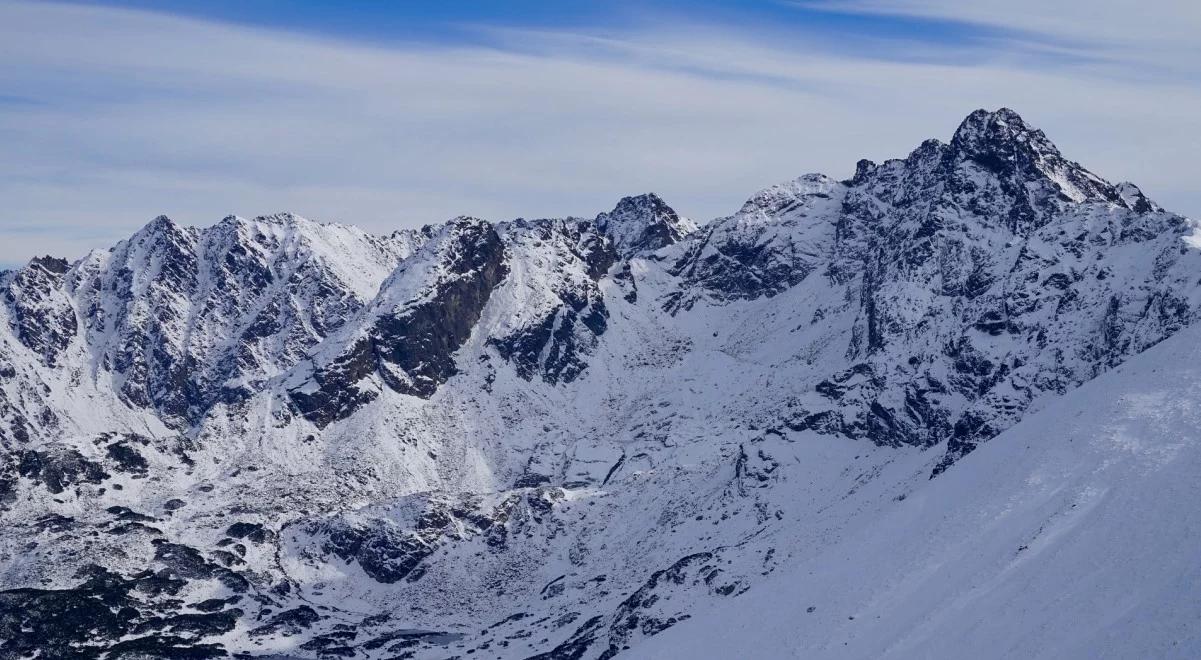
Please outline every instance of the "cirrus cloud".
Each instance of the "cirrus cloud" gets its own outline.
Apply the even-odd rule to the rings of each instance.
[[[1201,143],[1200,93],[1187,72],[1132,76],[1129,67],[1162,56],[1119,43],[1106,51],[1107,34],[1043,31],[1034,48],[1029,37],[1038,25],[1009,22],[931,1],[904,6],[906,15],[996,25],[979,39],[923,39],[920,33],[831,40],[819,20],[807,26],[805,12],[889,13],[869,2],[801,6],[797,24],[725,27],[699,17],[653,15],[619,29],[474,26],[474,41],[379,44],[105,6],[10,2],[0,8],[0,199],[0,263],[15,264],[42,252],[78,257],[87,249],[108,246],[160,212],[190,223],[209,224],[229,213],[251,215],[287,209],[316,219],[346,221],[377,231],[438,221],[463,212],[493,219],[597,213],[625,194],[656,190],[680,211],[702,220],[729,212],[756,189],[812,170],[848,176],[856,159],[900,157],[926,137],[946,138],[963,115],[976,107],[1012,106],[1046,131],[1068,155],[1110,179],[1135,181],[1166,206],[1191,214],[1201,210],[1191,163]]]

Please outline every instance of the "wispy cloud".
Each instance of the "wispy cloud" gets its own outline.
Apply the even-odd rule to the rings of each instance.
[[[858,157],[899,157],[927,136],[946,137],[962,117],[975,107],[1013,106],[1047,131],[1069,155],[1109,178],[1135,180],[1163,203],[1186,212],[1201,211],[1191,164],[1201,142],[1200,90],[1179,80],[1118,75],[1106,58],[1080,55],[1078,34],[1025,39],[1032,27],[914,7],[914,20],[969,21],[988,27],[970,40],[883,27],[855,32],[851,27],[745,24],[647,15],[620,28],[506,27],[472,26],[472,41],[371,44],[110,7],[0,2],[0,87],[13,102],[0,102],[0,262],[16,262],[45,251],[77,257],[86,248],[108,245],[158,213],[205,225],[231,212],[250,215],[288,209],[319,219],[340,220],[383,231],[468,213],[494,218],[597,213],[625,194],[656,190],[684,212],[703,220],[730,211],[757,188],[812,170],[847,176]],[[1033,58],[1026,43],[1072,55]],[[866,2],[836,10],[880,13]],[[839,29],[858,36],[833,40]]]
[[[1196,37],[1201,31],[1201,4],[1189,0],[1104,0],[1047,2],[1043,0],[981,0],[970,2],[955,0],[796,0],[795,4],[805,8],[893,20],[935,21],[1027,36],[1032,41],[1045,44],[1059,44],[1104,60],[1124,75],[1159,76],[1196,81],[1201,72],[1201,45]]]

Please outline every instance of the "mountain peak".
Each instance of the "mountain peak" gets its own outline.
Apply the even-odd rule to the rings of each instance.
[[[160,214],[146,224],[141,231],[148,233],[154,233],[166,230],[172,230],[178,227],[177,223],[168,216],[164,214]]]
[[[828,197],[840,183],[823,174],[809,173],[791,180],[770,186],[757,192],[745,201],[738,214],[766,213],[771,216],[778,215],[796,207],[799,199],[810,197]],[[878,166],[867,159],[858,162],[856,177],[862,178],[866,176]]]
[[[1122,182],[1115,187],[1123,202],[1131,209],[1137,212],[1163,211],[1162,207],[1149,199],[1138,186],[1130,182]]]
[[[995,111],[977,110],[968,115],[957,129],[950,145],[952,155],[959,159],[973,162],[1003,178],[1028,181],[1036,178],[1045,181],[1058,197],[1075,203],[1100,201],[1123,204],[1122,198],[1112,185],[1075,162],[1065,159],[1043,131],[1030,125],[1014,110],[1004,107]]]
[[[56,275],[60,275],[66,272],[70,265],[67,259],[46,255],[39,257],[34,257],[29,262],[29,266],[40,268],[45,271]]]
[[[1002,108],[991,112],[980,108],[967,116],[956,130],[951,145],[967,157],[986,161],[1011,158],[1019,153],[1032,157],[1060,156],[1057,147],[1049,141],[1043,132],[1027,124],[1018,113],[1008,108]]]
[[[657,193],[651,192],[623,197],[618,203],[619,205],[626,204],[632,204],[636,205],[643,204],[647,204],[668,207],[665,202]]]
[[[284,647],[295,659],[404,653],[429,660],[455,652],[498,658],[647,657],[775,657],[834,648],[854,657],[874,657],[896,648],[936,657],[965,655],[981,644],[943,632],[964,629],[959,584],[996,584],[1002,597],[972,611],[998,639],[1044,631],[1000,652],[1027,656],[1049,647],[1141,658],[1165,647],[1162,631],[1190,630],[1201,583],[1129,615],[1126,601],[1100,612],[1091,602],[1130,583],[1129,565],[1149,552],[1141,545],[1115,557],[1096,538],[1124,540],[1119,527],[1159,503],[1127,488],[1136,475],[1192,519],[1158,516],[1139,533],[1180,532],[1162,546],[1190,559],[1201,514],[1181,499],[1201,466],[1201,444],[1188,442],[1196,411],[1170,403],[1201,398],[1201,368],[1174,375],[1166,367],[1201,356],[1201,345],[1142,362],[1142,352],[1201,338],[1201,258],[1186,218],[1157,210],[1133,184],[1109,185],[1059,155],[1039,131],[1005,109],[972,113],[951,141],[927,140],[904,158],[859,162],[850,182],[810,173],[760,190],[738,210],[697,230],[654,193],[624,197],[594,220],[575,217],[490,222],[466,216],[386,236],[282,213],[194,226],[159,218],[130,238],[74,264],[46,257],[0,276],[0,553],[0,602],[29,616],[0,616],[7,656],[240,655]],[[780,614],[788,645],[714,651],[669,638],[723,601]],[[1065,566],[1109,571],[1066,599],[1058,583],[1026,599],[1027,567],[1053,577]],[[880,523],[922,514],[933,501],[964,513],[920,528]],[[998,502],[1022,505],[1002,534],[975,535],[981,515],[995,517]],[[913,589],[901,581],[930,548],[951,558]],[[1135,512],[1102,529],[1068,510]],[[65,606],[96,616],[90,628],[56,616]],[[914,605],[932,624],[921,638],[908,635]],[[1079,622],[1119,619],[1130,626],[1083,631]],[[753,599],[778,581],[792,600]],[[1172,571],[1165,568],[1138,597],[1155,597]],[[1131,438],[1091,437],[1127,420]],[[1140,427],[1162,423],[1167,431],[1143,444]],[[1090,426],[1077,419],[1092,409],[1114,413]],[[1084,555],[1054,544],[1068,537],[1083,540]],[[667,644],[646,639],[666,628]],[[799,560],[780,548],[805,547]]]
[[[1024,119],[1013,109],[1006,107],[1001,107],[994,111],[990,111],[984,108],[980,108],[972,112],[965,118],[961,124],[961,129],[965,126],[980,125],[984,125],[996,122],[1018,126],[1023,126],[1029,128]]]
[[[182,244],[188,242],[190,233],[195,231],[191,228],[182,226],[166,215],[158,215],[131,236],[128,242],[132,245],[144,244],[149,245],[174,244]]]
[[[306,218],[289,211],[283,211],[271,214],[256,216],[253,221],[264,223],[285,226],[292,226],[312,222]]]
[[[623,197],[611,212],[599,214],[596,219],[598,229],[610,237],[619,253],[625,256],[648,250],[656,250],[676,242],[696,229],[696,224],[690,220],[680,216],[660,197],[653,192],[639,195]]]

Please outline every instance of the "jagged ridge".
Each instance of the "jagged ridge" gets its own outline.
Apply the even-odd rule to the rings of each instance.
[[[1193,323],[1201,306],[1201,258],[1183,240],[1192,223],[1157,206],[1131,184],[1112,185],[1062,156],[1041,131],[1004,109],[971,113],[947,144],[930,139],[903,159],[859,163],[851,180],[809,175],[757,192],[734,214],[697,228],[653,194],[627,198],[594,219],[518,220],[495,224],[469,218],[381,237],[284,214],[196,229],[159,217],[128,240],[71,264],[46,257],[2,275],[0,356],[0,505],[9,532],[0,535],[2,586],[30,588],[0,594],[0,636],[36,646],[40,634],[102,648],[120,643],[215,654],[268,641],[292,653],[445,656],[447,644],[505,657],[607,657],[686,618],[695,598],[735,596],[773,571],[790,548],[822,543],[812,530],[850,527],[867,491],[899,498],[1043,405]],[[96,639],[46,618],[59,601],[89,611],[102,601],[129,607]]]

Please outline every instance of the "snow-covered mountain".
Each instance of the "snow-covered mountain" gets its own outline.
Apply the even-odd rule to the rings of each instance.
[[[191,229],[159,217],[126,241],[73,263],[44,256],[0,278],[0,657],[483,657],[563,659],[629,657],[1055,656],[1197,655],[1201,625],[1161,613],[1201,596],[1186,560],[1198,539],[1191,512],[1191,324],[1201,310],[1201,261],[1190,220],[1159,208],[1130,183],[1113,185],[1064,157],[1043,134],[1007,109],[971,113],[946,144],[930,139],[904,159],[860,163],[849,181],[810,174],[756,193],[735,214],[697,226],[652,194],[626,198],[598,217],[490,222],[468,218],[382,237],[284,214]],[[1126,559],[1146,554],[1166,562],[1142,573]]]
[[[1196,603],[1201,570],[1196,561],[1201,499],[1201,445],[1196,438],[1201,421],[1201,341],[1197,327],[1188,329],[1028,416],[930,484],[902,499],[879,487],[888,477],[865,486],[855,527],[839,537],[800,549],[791,565],[735,601],[715,601],[695,610],[693,619],[634,649],[630,658],[952,658],[1195,658],[1201,645]]]

